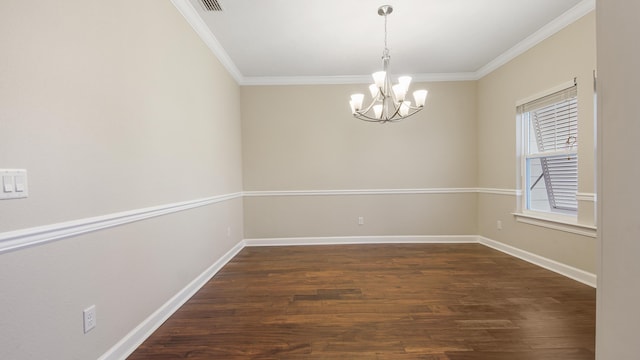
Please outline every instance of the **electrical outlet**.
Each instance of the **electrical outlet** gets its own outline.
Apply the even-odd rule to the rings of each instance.
[[[359,218],[358,216],[358,225],[364,225],[364,217],[360,216]]]
[[[500,220],[498,220],[496,224],[496,226],[498,230],[502,230],[502,221]]]
[[[95,328],[96,324],[96,310],[95,305],[92,305],[84,310],[83,313],[83,321],[84,333],[86,333]]]
[[[231,236],[231,228],[229,225],[227,228],[227,237],[230,238]]]

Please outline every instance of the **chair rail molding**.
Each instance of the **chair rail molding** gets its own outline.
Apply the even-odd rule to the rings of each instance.
[[[242,192],[237,192],[180,202],[110,214],[48,225],[0,233],[0,254],[67,238],[83,234],[160,216],[218,203],[242,197]]]

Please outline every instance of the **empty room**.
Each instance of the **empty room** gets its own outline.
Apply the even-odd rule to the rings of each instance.
[[[637,228],[638,198],[631,190],[638,175],[632,144],[640,133],[633,89],[640,85],[637,4],[588,0],[318,1],[176,0],[102,1],[58,0],[37,4],[16,0],[1,0],[0,5],[0,281],[0,359],[457,359],[637,359],[640,349],[634,334],[640,332]]]

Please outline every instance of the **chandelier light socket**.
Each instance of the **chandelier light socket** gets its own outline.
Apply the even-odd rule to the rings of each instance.
[[[426,90],[417,90],[413,92],[413,94],[416,106],[419,107],[423,107],[425,104],[428,93],[428,91]]]

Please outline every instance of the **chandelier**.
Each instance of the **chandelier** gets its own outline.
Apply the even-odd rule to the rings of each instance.
[[[353,94],[349,103],[354,117],[364,121],[384,123],[400,121],[422,110],[425,104],[427,95],[427,90],[418,90],[412,93],[416,104],[412,105],[411,101],[406,100],[406,96],[408,92],[411,81],[411,76],[399,76],[397,85],[392,85],[391,77],[387,70],[390,58],[389,51],[387,47],[387,15],[392,13],[393,7],[389,5],[383,5],[378,8],[378,14],[385,17],[385,36],[384,49],[382,58],[383,62],[383,70],[372,74],[374,82],[369,87],[372,100],[367,106],[363,107],[363,103],[365,95],[361,93]]]

